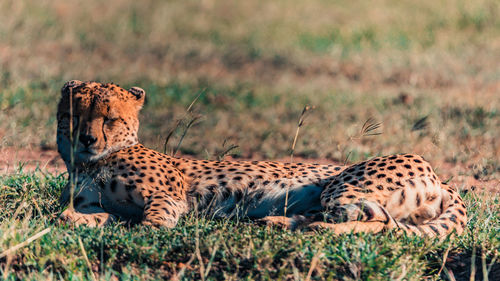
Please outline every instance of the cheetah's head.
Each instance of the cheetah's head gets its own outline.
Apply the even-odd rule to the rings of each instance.
[[[58,122],[57,131],[57,138],[58,150],[69,169],[71,161],[71,155],[73,155],[74,163],[78,164],[92,162],[105,158],[109,154],[138,143],[137,133],[139,125],[138,114],[144,102],[145,93],[143,89],[136,87],[126,90],[114,84],[104,84],[96,82],[82,82],[75,79],[66,83],[61,90],[61,97],[58,107],[57,118]]]

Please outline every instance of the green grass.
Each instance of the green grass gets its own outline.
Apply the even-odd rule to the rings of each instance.
[[[500,222],[499,197],[468,193],[465,197],[469,216],[469,222],[465,235],[440,242],[425,238],[398,236],[391,232],[377,235],[361,234],[350,234],[337,236],[328,231],[314,232],[291,231],[255,225],[246,220],[213,220],[192,214],[183,219],[175,229],[153,229],[139,225],[128,227],[117,224],[102,228],[72,227],[57,224],[57,217],[61,210],[57,203],[57,199],[66,181],[64,174],[20,173],[0,177],[0,199],[3,204],[0,220],[0,254],[48,227],[50,232],[0,260],[0,272],[6,280],[25,279],[37,280],[50,279],[90,280],[93,273],[98,279],[107,280],[116,277],[124,279],[146,280],[168,278],[179,275],[184,279],[201,279],[201,271],[207,280],[223,279],[296,279],[305,279],[310,271],[312,280],[323,280],[327,278],[346,279],[380,280],[397,279],[414,280],[447,278],[445,272],[451,271],[458,280],[468,280],[472,268],[476,272],[476,280],[482,280],[483,268],[490,269],[490,281],[500,273],[499,253],[500,245]],[[444,271],[438,275],[443,259],[447,259]],[[79,238],[83,242],[84,252],[78,243]],[[85,254],[89,259],[91,272],[85,258]],[[472,259],[475,254],[474,265]]]

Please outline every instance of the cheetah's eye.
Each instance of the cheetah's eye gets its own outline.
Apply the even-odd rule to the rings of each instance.
[[[69,119],[67,120],[72,121],[72,127],[75,128],[78,126],[79,121],[79,117],[78,115],[74,115],[72,116],[68,113],[64,113],[61,115],[61,119]]]
[[[109,124],[114,122],[118,120],[120,118],[114,118],[104,117],[104,123]]]

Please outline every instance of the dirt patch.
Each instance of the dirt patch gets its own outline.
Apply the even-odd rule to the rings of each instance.
[[[0,148],[0,173],[7,174],[11,174],[21,170],[27,172],[31,172],[38,169],[52,173],[61,173],[66,171],[66,168],[57,151],[51,149],[35,148],[26,148],[22,149],[11,147]]]
[[[435,169],[436,167],[437,173],[443,181],[449,181],[452,186],[456,186],[460,190],[465,190],[481,192],[494,193],[500,193],[500,180],[496,179],[492,179],[484,180],[471,175],[467,172],[471,168],[466,164],[454,164],[446,162],[440,163],[431,163]]]

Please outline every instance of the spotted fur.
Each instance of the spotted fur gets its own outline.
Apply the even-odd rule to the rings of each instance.
[[[73,194],[69,183],[62,194],[60,201],[64,204],[73,199],[74,208],[67,208],[60,217],[73,223],[100,226],[118,219],[161,227],[174,227],[181,216],[195,209],[212,217],[248,217],[264,223],[283,225],[289,227],[330,228],[339,233],[355,231],[377,232],[388,229],[397,229],[418,235],[443,236],[451,232],[462,233],[467,220],[464,203],[454,189],[439,181],[428,162],[418,155],[407,154],[379,157],[350,166],[344,166],[262,161],[214,161],[177,158],[151,150],[138,143],[137,134],[139,125],[138,113],[144,103],[145,91],[136,87],[126,90],[116,85],[73,80],[64,85],[58,109],[58,149],[76,183]]]

